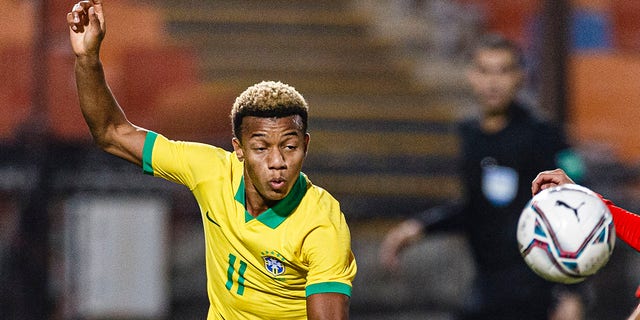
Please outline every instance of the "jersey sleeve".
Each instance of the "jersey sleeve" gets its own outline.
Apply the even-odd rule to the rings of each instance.
[[[622,240],[637,251],[640,251],[640,216],[636,214],[616,206],[612,201],[603,198],[603,200],[609,209],[613,217],[617,237]]]
[[[343,215],[340,211],[335,219],[319,225],[315,228],[307,235],[303,249],[303,253],[309,266],[307,277],[306,297],[318,293],[339,293],[351,296],[352,282],[356,273],[357,268],[355,259],[350,246],[351,240],[349,230]]]
[[[413,216],[413,219],[421,222],[424,227],[423,232],[445,231],[456,230],[462,228],[464,225],[465,214],[468,206],[465,202],[451,202],[449,203],[432,207]]]
[[[190,142],[174,141],[170,140],[165,137],[154,132],[148,132],[143,149],[143,155],[142,168],[144,173],[158,177],[187,186],[189,189],[193,189],[201,180],[211,178],[224,173],[229,161],[230,153],[222,149],[212,146],[200,143]]]

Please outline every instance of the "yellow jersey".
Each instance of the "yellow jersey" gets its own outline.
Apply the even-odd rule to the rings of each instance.
[[[340,293],[350,296],[353,281],[357,268],[350,244],[350,232],[338,202],[325,190],[312,184],[302,172],[289,194],[273,207],[254,218],[246,211],[243,166],[234,153],[207,144],[172,141],[153,132],[148,132],[143,150],[143,172],[182,184],[191,190],[198,203],[204,227],[206,256],[207,289],[210,305],[207,320],[220,319],[306,319],[306,296],[317,293]]]

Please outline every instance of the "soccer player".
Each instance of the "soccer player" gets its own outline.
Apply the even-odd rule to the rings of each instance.
[[[616,206],[612,201],[602,198],[609,209],[613,217],[617,237],[622,240],[637,251],[640,251],[640,215],[638,215]],[[541,191],[558,185],[570,183],[575,183],[561,168],[545,171],[540,172],[532,182],[531,190],[533,196]],[[629,320],[640,320],[640,304],[630,317]],[[636,293],[640,298],[640,290]]]
[[[401,252],[428,233],[451,230],[464,233],[468,238],[477,271],[472,288],[459,319],[488,320],[508,319],[531,320],[550,319],[582,319],[583,303],[579,295],[547,281],[534,274],[523,260],[515,244],[518,217],[530,197],[530,180],[549,165],[560,166],[565,163],[572,164],[576,160],[562,134],[556,127],[535,117],[516,97],[523,80],[524,72],[521,52],[515,44],[499,35],[488,35],[480,40],[472,53],[467,78],[479,106],[480,116],[463,121],[458,127],[461,150],[460,168],[463,191],[462,201],[431,208],[404,221],[390,230],[383,240],[379,253],[381,264],[389,270],[397,270]],[[563,292],[557,300],[554,292]],[[555,311],[552,318],[549,310]]]
[[[136,126],[129,122],[110,90],[105,78],[99,52],[106,29],[102,0],[79,1],[67,15],[72,49],[76,56],[75,73],[81,110],[97,145],[107,152],[139,165],[145,173],[185,185],[191,190],[198,202],[205,233],[207,288],[210,304],[207,319],[348,319],[349,300],[357,267],[350,245],[350,233],[339,204],[329,193],[311,183],[301,170],[308,148],[310,136],[307,132],[308,107],[306,101],[293,87],[277,82],[264,82],[251,86],[238,96],[231,110],[233,133],[233,153],[201,143],[172,141],[157,133]]]

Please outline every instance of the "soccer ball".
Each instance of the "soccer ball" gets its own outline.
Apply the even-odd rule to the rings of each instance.
[[[612,216],[606,205],[599,196],[589,189],[575,184],[564,184],[541,191],[531,199],[520,215],[517,228],[517,239],[520,252],[528,266],[541,277],[550,281],[569,284],[581,282],[587,277],[594,274],[606,264],[614,248],[615,240],[615,231]]]

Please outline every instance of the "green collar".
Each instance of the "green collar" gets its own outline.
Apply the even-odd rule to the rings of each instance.
[[[293,211],[299,204],[306,193],[307,185],[304,174],[300,173],[299,177],[289,193],[285,198],[281,200],[274,206],[257,216],[256,219],[271,228],[274,229],[280,225]],[[243,176],[235,196],[235,200],[242,204],[245,208],[245,223],[255,218],[246,211],[245,192],[245,185],[244,176]]]

